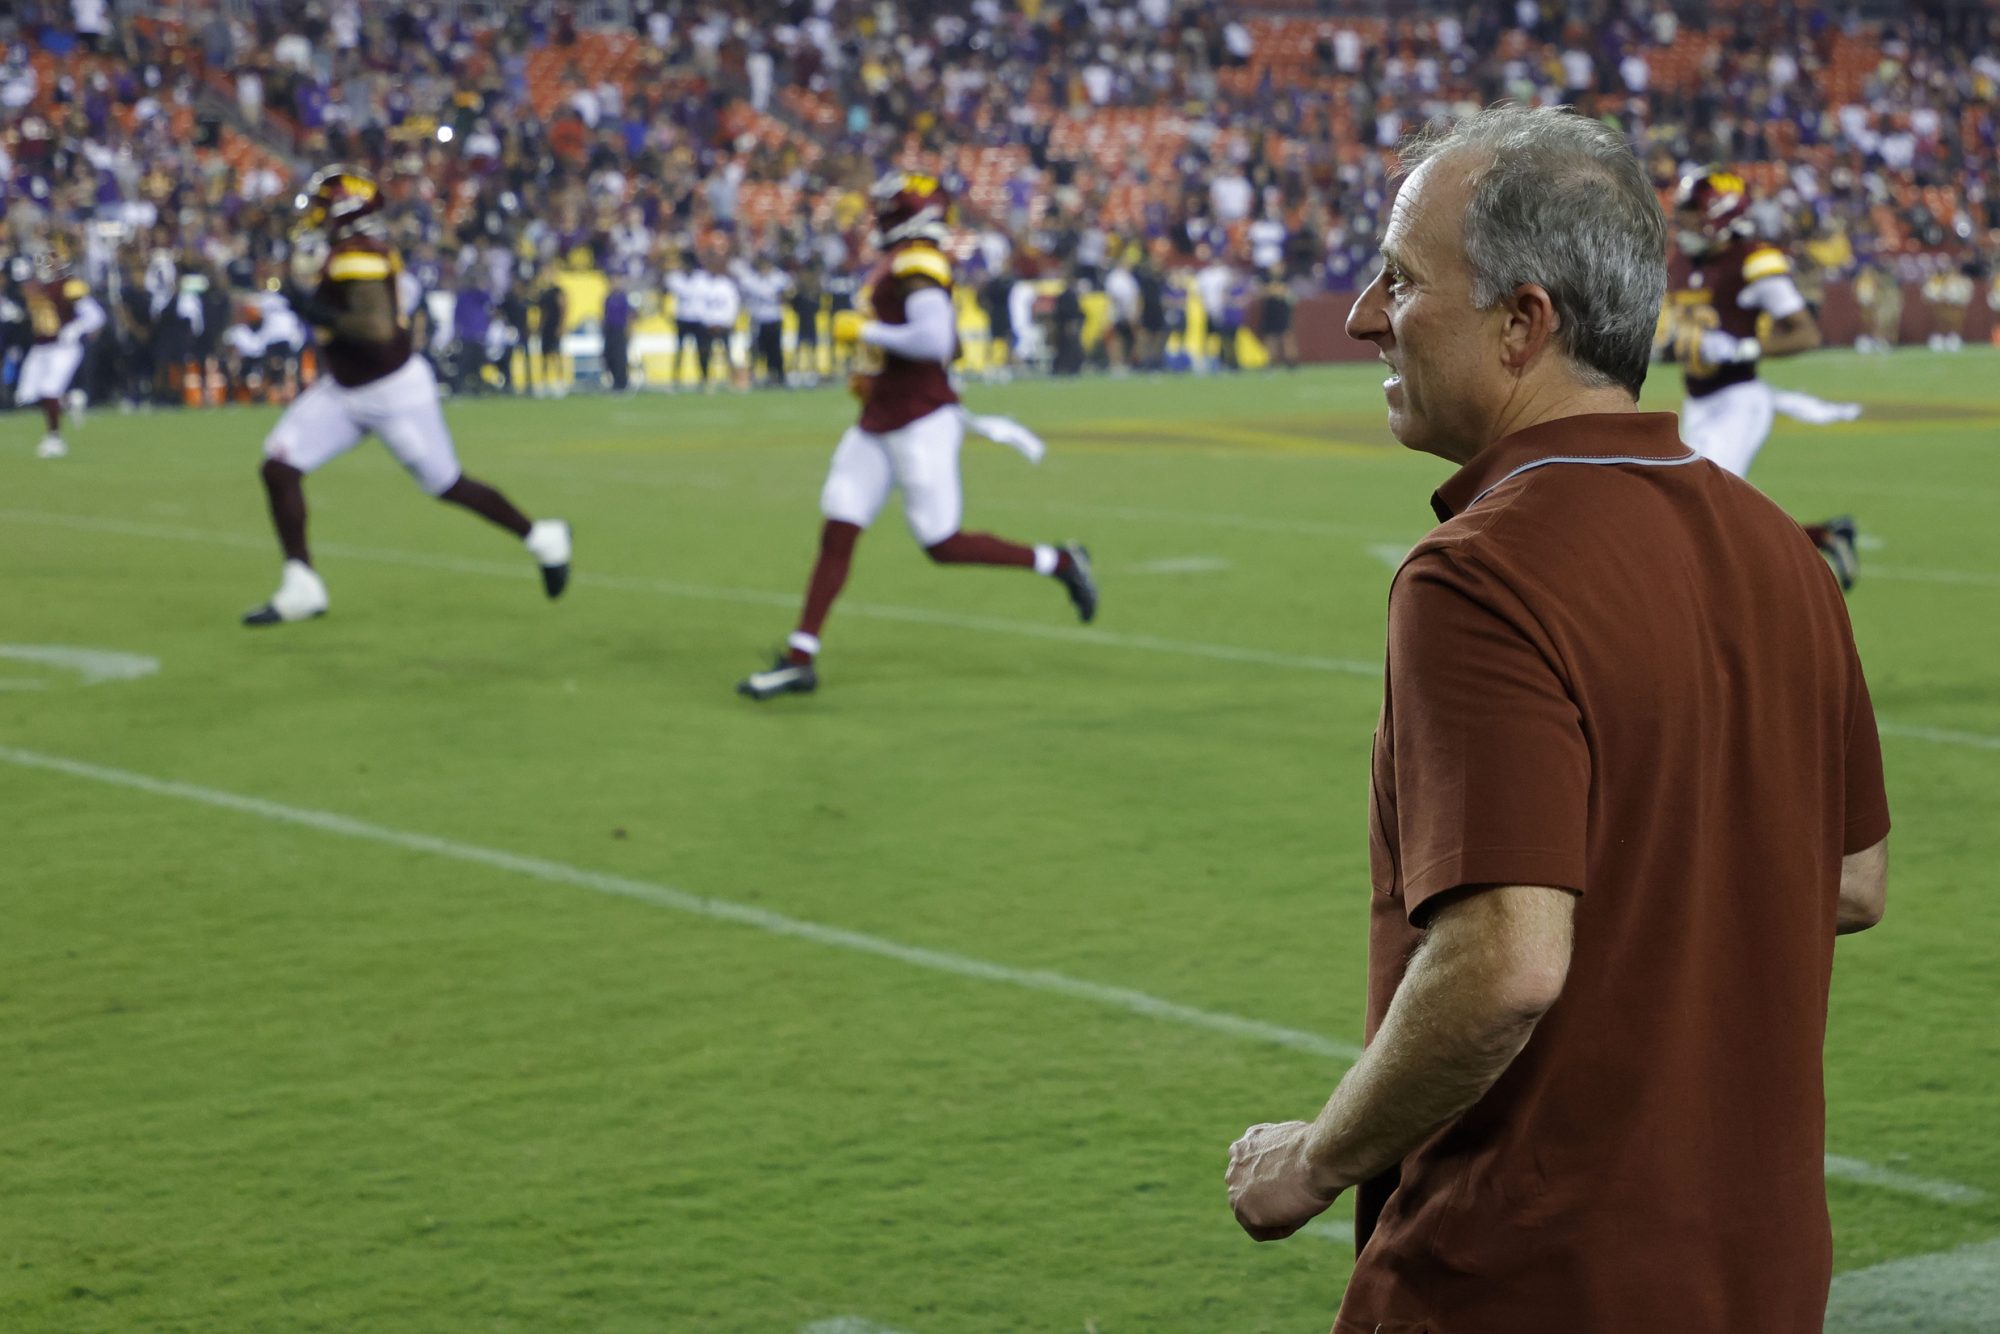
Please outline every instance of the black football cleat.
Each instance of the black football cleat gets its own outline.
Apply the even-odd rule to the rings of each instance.
[[[798,664],[781,655],[771,669],[751,675],[738,684],[736,692],[761,702],[786,694],[811,694],[818,685],[816,670],[812,664]]]
[[[1089,552],[1082,544],[1071,542],[1060,549],[1069,559],[1067,565],[1060,569],[1056,576],[1064,586],[1081,622],[1089,623],[1094,619],[1099,599],[1098,589],[1094,579]]]
[[[1817,544],[1831,567],[1843,591],[1851,591],[1858,580],[1858,529],[1853,517],[1844,515],[1828,519],[1822,526],[1826,536]]]

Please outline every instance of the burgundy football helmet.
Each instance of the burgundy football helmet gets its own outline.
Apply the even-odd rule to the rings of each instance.
[[[1741,176],[1713,166],[1689,173],[1681,179],[1674,200],[1679,246],[1688,257],[1699,257],[1754,232],[1754,225],[1748,217],[1750,200],[1747,185]]]
[[[334,164],[316,172],[295,199],[299,215],[298,230],[324,232],[331,239],[353,228],[364,218],[379,211],[384,203],[380,189],[370,177],[356,169]]]
[[[898,170],[883,176],[872,189],[876,244],[887,248],[916,238],[941,243],[948,237],[947,215],[950,207],[949,196],[937,178],[924,174]]]

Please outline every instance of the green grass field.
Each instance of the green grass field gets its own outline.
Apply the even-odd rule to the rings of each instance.
[[[1089,541],[1105,588],[1099,624],[1078,628],[1054,584],[1005,572],[932,570],[890,514],[867,540],[828,633],[821,693],[757,707],[731,693],[788,629],[813,546],[823,462],[849,415],[843,394],[463,402],[449,409],[467,469],[578,529],[578,580],[555,606],[504,535],[425,499],[375,444],[313,478],[314,540],[334,606],[324,621],[252,633],[235,618],[273,588],[278,564],[254,471],[267,411],[91,417],[58,464],[31,458],[38,421],[0,417],[0,1063],[0,1328],[9,1331],[1315,1331],[1328,1326],[1350,1263],[1344,1200],[1315,1231],[1260,1248],[1235,1229],[1219,1184],[1226,1146],[1248,1122],[1312,1114],[1360,1032],[1367,892],[1363,807],[1390,566],[1425,527],[1442,463],[1398,451],[1383,428],[1376,367],[1227,380],[1132,380],[974,388],[968,401],[1041,427],[1053,452],[1038,470],[992,445],[967,444],[968,524],[1028,539]],[[1852,510],[1873,542],[1851,608],[1883,724],[1897,829],[1888,920],[1839,946],[1827,1056],[1838,1279],[1829,1331],[1988,1330],[2000,1281],[2000,971],[1993,968],[2000,770],[2000,353],[1817,356],[1776,370],[1780,383],[1867,403],[1862,422],[1814,429],[1782,421],[1754,476],[1802,518]],[[24,649],[75,646],[158,660],[156,674],[93,682]]]

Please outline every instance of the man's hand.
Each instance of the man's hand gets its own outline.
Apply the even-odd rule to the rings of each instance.
[[[1703,333],[1700,342],[1700,359],[1714,365],[1739,364],[1759,360],[1762,350],[1757,339],[1750,337],[1740,338],[1720,330],[1711,329]]]
[[[1253,1125],[1230,1148],[1226,1180],[1230,1204],[1237,1221],[1255,1241],[1269,1241],[1287,1238],[1331,1205],[1340,1192],[1336,1187],[1329,1194],[1316,1182],[1307,1151],[1312,1126],[1305,1121]]]

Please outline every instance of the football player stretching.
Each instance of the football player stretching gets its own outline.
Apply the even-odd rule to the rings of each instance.
[[[1059,581],[1084,623],[1095,615],[1098,597],[1087,550],[1080,545],[1024,545],[982,532],[963,532],[959,453],[966,426],[1039,461],[1044,447],[1030,432],[1005,418],[969,417],[961,408],[947,371],[957,354],[952,267],[940,244],[947,236],[948,197],[936,178],[895,171],[874,186],[875,244],[883,253],[855,309],[835,316],[834,340],[861,345],[861,366],[849,383],[862,404],[858,422],[844,434],[834,453],[821,495],[823,530],[800,618],[775,666],[741,681],[738,691],[758,701],[816,689],[821,629],[849,571],[856,543],[895,490],[901,491],[908,529],[930,558],[941,565],[1015,566]]]
[[[1684,370],[1687,396],[1681,412],[1682,431],[1687,445],[1724,469],[1743,477],[1770,434],[1775,410],[1773,390],[1757,377],[1760,359],[1793,355],[1820,347],[1821,335],[1783,252],[1756,236],[1746,184],[1737,175],[1711,168],[1691,173],[1680,182],[1675,200],[1679,245],[1693,267],[1689,280],[1694,299],[1684,305],[1675,348]],[[1828,560],[1844,590],[1853,586],[1857,574],[1856,529],[1852,518],[1841,516],[1804,529]],[[1760,317],[1770,319],[1768,336],[1757,337]]]
[[[440,406],[436,379],[428,362],[416,353],[399,286],[400,259],[387,240],[380,191],[372,180],[354,169],[332,166],[315,174],[297,200],[300,216],[287,302],[317,332],[322,373],[285,411],[265,441],[262,477],[285,561],[279,586],[269,601],[244,614],[246,625],[269,625],[320,616],[328,609],[328,593],[308,554],[304,477],[374,433],[427,493],[463,507],[514,533],[536,560],[547,596],[559,597],[568,579],[571,550],[570,528],[561,520],[532,521],[495,488],[462,474]]]

